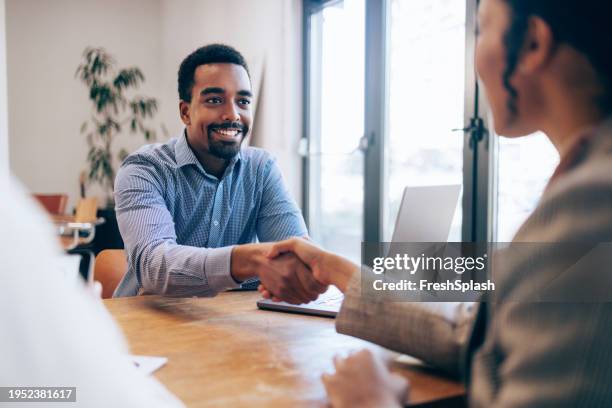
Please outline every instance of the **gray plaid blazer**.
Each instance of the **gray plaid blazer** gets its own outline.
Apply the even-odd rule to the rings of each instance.
[[[361,297],[361,277],[355,276],[351,282],[336,322],[338,332],[362,338],[406,354],[412,355],[451,373],[463,376],[468,388],[470,407],[612,407],[612,303],[599,299],[595,301],[514,301],[532,290],[537,277],[559,275],[573,260],[558,251],[552,256],[544,250],[521,251],[521,256],[504,258],[494,272],[499,278],[493,298],[477,305],[462,303],[421,303],[395,302]],[[536,208],[517,233],[513,242],[518,243],[612,242],[612,120],[608,120],[589,133],[560,164]],[[612,264],[596,264],[596,273],[606,277],[601,283],[612,299]],[[573,288],[571,279],[563,283],[569,293]]]

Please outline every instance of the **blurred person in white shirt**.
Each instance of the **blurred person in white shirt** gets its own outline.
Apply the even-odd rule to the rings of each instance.
[[[182,407],[182,403],[155,379],[139,371],[129,359],[127,344],[120,330],[102,304],[82,282],[74,282],[78,277],[75,270],[74,280],[67,279],[62,269],[64,255],[54,234],[49,220],[18,183],[9,177],[0,174],[0,224],[3,228],[0,237],[0,287],[3,293],[0,297],[0,387],[76,387],[76,402],[53,403],[53,407]],[[3,402],[0,405],[41,407],[37,402],[15,404]]]

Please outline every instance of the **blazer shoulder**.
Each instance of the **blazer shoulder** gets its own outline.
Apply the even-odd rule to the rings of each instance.
[[[612,236],[612,151],[608,154],[602,151],[595,151],[576,167],[560,177],[544,192],[536,208],[517,233],[515,240],[520,241],[543,242],[557,242],[567,240],[600,240]]]

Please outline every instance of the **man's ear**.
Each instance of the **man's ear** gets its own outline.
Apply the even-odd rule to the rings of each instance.
[[[554,35],[548,23],[536,15],[529,18],[528,28],[525,37],[524,47],[518,67],[520,74],[532,74],[540,70],[548,64],[553,56],[555,45]]]
[[[190,105],[189,103],[182,100],[179,103],[179,108],[180,116],[184,124],[187,126],[191,124],[190,113]]]

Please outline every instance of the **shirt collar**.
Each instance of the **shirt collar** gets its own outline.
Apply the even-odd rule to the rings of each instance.
[[[187,142],[187,134],[185,128],[180,137],[179,135],[175,148],[175,154],[177,166],[180,168],[189,165],[195,165],[208,176],[214,177],[206,172]],[[231,159],[225,172],[224,176],[232,171],[237,162],[241,161],[241,150],[238,154]]]
[[[186,137],[186,131],[185,129],[178,138],[175,148],[176,162],[179,168],[188,165],[200,165],[198,160],[194,153],[189,146]]]

